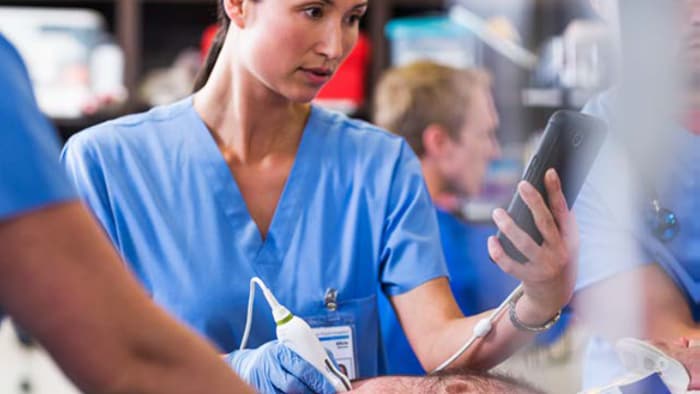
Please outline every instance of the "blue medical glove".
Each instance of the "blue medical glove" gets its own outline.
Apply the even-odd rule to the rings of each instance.
[[[249,349],[234,351],[225,357],[239,376],[261,393],[265,394],[272,393],[315,393],[324,394],[337,392],[330,382],[314,367],[289,348],[278,341],[271,341],[256,349]]]

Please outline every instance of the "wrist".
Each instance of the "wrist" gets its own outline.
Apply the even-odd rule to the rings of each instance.
[[[515,300],[514,311],[518,321],[519,321],[525,325],[533,327],[542,327],[554,319],[561,310],[562,309],[553,309],[551,305],[547,306],[544,306],[532,300],[527,294],[523,294],[519,299]]]
[[[250,367],[250,362],[249,357],[245,357],[253,350],[249,349],[239,350],[235,350],[223,356],[230,367],[240,375],[243,376],[246,372],[246,368]]]

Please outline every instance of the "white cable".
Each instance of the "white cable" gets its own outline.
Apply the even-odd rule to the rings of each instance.
[[[500,315],[507,307],[511,300],[520,295],[522,291],[522,284],[518,285],[503,302],[486,318],[481,319],[474,327],[472,335],[458,351],[432,371],[434,373],[442,370],[448,367],[473,345],[478,339],[486,336],[493,329],[493,324]],[[279,305],[275,298],[260,278],[255,277],[250,280],[249,302],[247,307],[246,322],[244,332],[239,349],[242,350],[246,347],[252,324],[252,316],[255,293],[255,283],[259,286],[271,305]]]
[[[244,332],[239,349],[242,350],[246,347],[249,336],[252,323],[252,316],[255,294],[255,283],[265,292],[269,292],[263,281],[257,277],[253,277],[250,281],[249,299],[247,308],[246,321]]]
[[[325,377],[333,386],[337,392],[343,392],[351,390],[351,382],[333,363],[327,352],[308,324],[302,319],[291,314],[287,308],[280,304],[261,279],[257,277],[253,277],[250,282],[250,287],[245,328],[239,350],[245,349],[248,341],[252,323],[252,313],[254,304],[255,284],[260,287],[270,307],[274,319],[277,324],[277,340],[309,363]]]
[[[448,367],[472,346],[478,339],[486,336],[493,329],[493,324],[506,308],[513,299],[521,295],[522,291],[522,283],[516,287],[502,303],[486,318],[481,319],[473,328],[473,333],[470,338],[466,341],[462,347],[430,373],[438,372]]]

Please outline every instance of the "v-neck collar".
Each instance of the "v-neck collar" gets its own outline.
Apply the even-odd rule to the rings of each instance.
[[[192,133],[192,147],[196,161],[202,165],[218,203],[233,229],[236,238],[230,241],[235,243],[254,264],[279,265],[293,235],[294,224],[296,219],[302,212],[304,200],[302,195],[303,191],[309,189],[306,184],[311,181],[308,175],[313,157],[310,153],[316,123],[320,121],[318,109],[312,106],[302,134],[292,167],[286,181],[269,225],[267,234],[264,241],[257,225],[251,216],[239,187],[213,137],[199,114],[195,110],[190,96],[189,101],[191,113],[197,126]]]

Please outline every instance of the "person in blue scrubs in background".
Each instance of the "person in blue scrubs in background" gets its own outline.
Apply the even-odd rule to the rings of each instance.
[[[652,136],[654,148],[643,156],[631,146],[642,137],[637,130],[620,129],[620,110],[623,94],[618,87],[590,101],[582,111],[608,120],[611,125],[609,135],[574,206],[581,230],[580,267],[575,303],[581,321],[593,328],[596,335],[589,344],[584,369],[584,387],[602,386],[625,372],[612,347],[615,339],[626,336],[635,336],[673,343],[682,338],[682,343],[689,344],[700,339],[700,229],[698,218],[700,203],[700,54],[700,0],[682,0],[673,4],[680,7],[682,18],[682,41],[674,44],[679,50],[678,58],[688,75],[683,86],[683,109],[676,121]],[[593,3],[616,23],[618,13],[616,0],[600,0]],[[653,176],[642,168],[652,161],[659,175]],[[669,218],[669,214],[675,216],[675,224],[655,226]],[[700,383],[695,376],[692,389],[699,389]]]
[[[485,72],[474,69],[457,69],[427,61],[421,61],[389,70],[381,78],[375,92],[373,121],[376,125],[404,137],[419,158],[427,188],[435,206],[443,249],[450,277],[450,287],[461,310],[468,315],[496,307],[517,284],[516,280],[504,273],[495,265],[489,261],[485,243],[488,236],[493,235],[495,227],[467,223],[460,214],[463,197],[478,195],[489,163],[500,156],[500,147],[495,135],[499,120],[490,91],[490,77]],[[380,316],[383,342],[387,352],[387,373],[418,374],[425,373],[412,351],[389,302],[380,296]]]
[[[86,208],[81,203],[58,163],[59,149],[56,133],[37,107],[27,71],[14,47],[0,34],[0,108],[0,285],[0,308],[38,339],[72,381],[84,392],[115,393],[243,393],[251,391],[219,359],[212,347],[170,318],[149,299],[131,275],[124,270],[117,254]]]
[[[464,317],[450,291],[433,207],[425,187],[419,163],[409,146],[400,138],[372,126],[309,104],[356,44],[360,21],[368,6],[366,0],[307,1],[303,0],[224,0],[219,3],[221,27],[192,96],[173,104],[105,123],[73,136],[61,156],[71,178],[152,298],[224,349],[234,370],[261,391],[334,391],[310,365],[302,374],[291,367],[299,363],[282,353],[284,346],[275,340],[275,326],[268,307],[260,298],[255,303],[250,349],[238,350],[244,325],[249,282],[254,275],[263,279],[282,304],[314,326],[325,345],[352,378],[376,376],[381,353],[379,336],[376,289],[379,284],[391,300],[416,354],[426,369],[433,369],[461,346],[480,317]],[[540,247],[501,210],[495,212],[496,222],[532,262],[522,265],[507,257],[495,238],[489,240],[490,254],[502,268],[525,282],[525,293],[515,307],[516,316],[527,326],[547,324],[568,301],[572,290],[577,229],[563,198],[557,176],[551,171],[546,179],[552,212],[532,186],[521,184],[521,193],[532,209],[546,240]],[[497,323],[489,339],[456,363],[476,368],[490,368],[534,335],[506,318]]]

